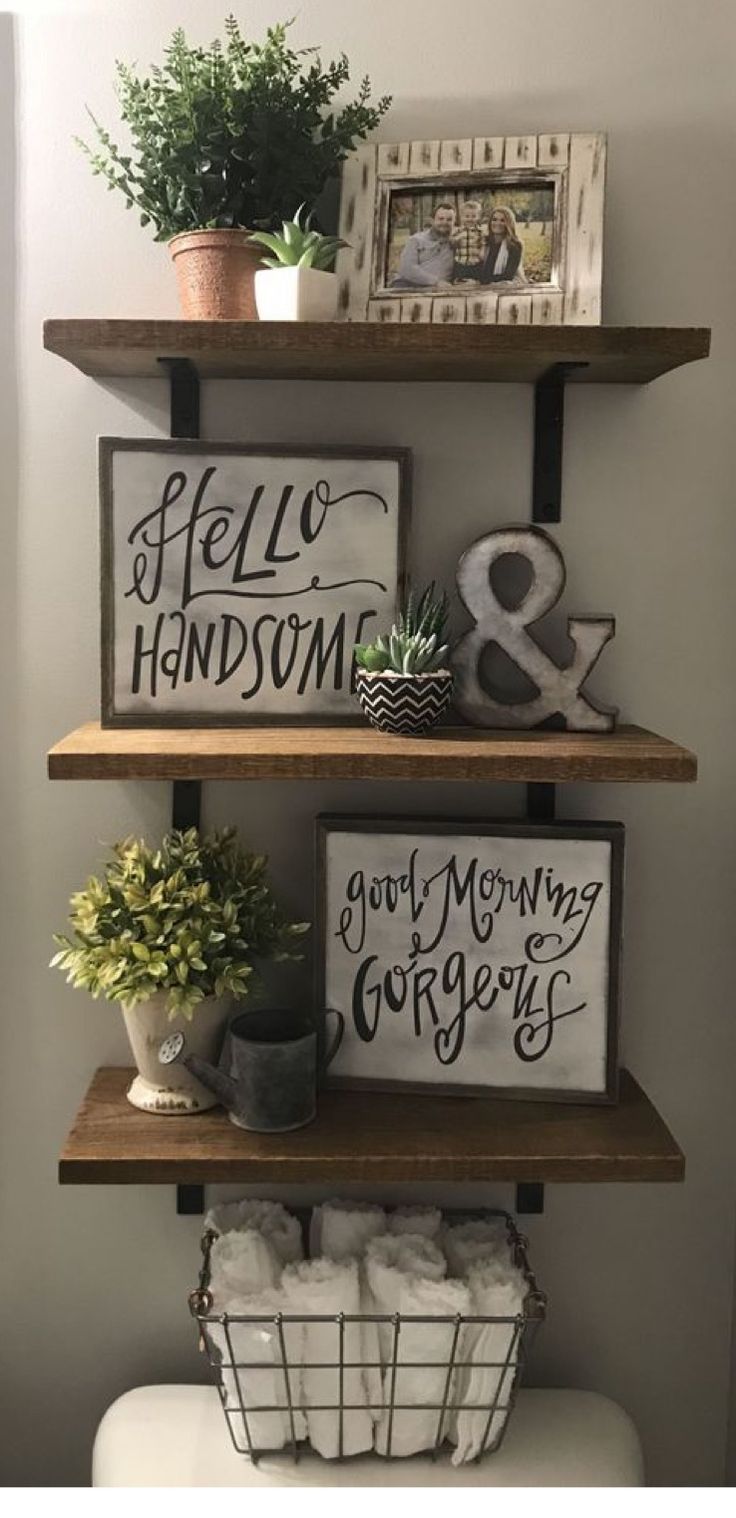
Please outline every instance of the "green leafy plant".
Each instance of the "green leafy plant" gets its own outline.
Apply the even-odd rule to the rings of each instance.
[[[267,859],[243,851],[230,828],[201,839],[196,829],[168,833],[157,850],[132,837],[115,845],[101,878],[90,877],[85,888],[70,898],[72,936],[53,935],[59,949],[50,962],[67,973],[67,980],[76,987],[131,1008],[165,989],[170,1016],[180,1012],[190,1019],[198,1003],[210,996],[244,999],[252,988],[253,959],[299,959],[294,947],[310,925],[288,922],[279,911],[266,877]]]
[[[176,234],[204,228],[274,228],[287,207],[314,203],[327,182],[334,177],[349,152],[375,128],[391,102],[387,95],[370,105],[371,85],[366,76],[359,85],[357,99],[336,111],[330,102],[349,78],[349,63],[344,54],[324,67],[316,48],[294,51],[287,43],[288,22],[269,27],[264,44],[246,41],[233,15],[225,20],[225,42],[216,40],[208,47],[190,46],[182,29],[177,29],[165,50],[165,63],[143,78],[120,60],[116,65],[116,84],[121,116],[130,136],[130,149],[124,152],[90,112],[96,136],[93,148],[77,137],[95,172],[124,195],[128,208],[137,207],[143,227],[152,223],[156,240],[168,240]]]
[[[356,645],[354,652],[357,666],[368,673],[390,672],[407,675],[428,674],[441,669],[449,650],[445,637],[449,605],[445,593],[438,599],[435,595],[435,585],[433,581],[417,600],[411,591],[405,606],[388,634],[381,634],[369,645]]]
[[[344,240],[334,237],[324,236],[310,228],[311,212],[303,226],[300,219],[304,210],[303,205],[298,208],[292,221],[283,221],[282,233],[255,232],[248,241],[260,244],[272,253],[272,257],[263,256],[262,263],[276,269],[286,266],[297,266],[326,271],[332,264],[338,250],[349,245]]]

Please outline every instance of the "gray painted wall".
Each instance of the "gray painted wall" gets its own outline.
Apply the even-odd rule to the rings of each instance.
[[[15,325],[17,298],[16,265],[16,162],[14,24],[9,13],[0,12],[0,530],[2,537],[0,564],[0,814],[3,860],[0,870],[0,960],[5,968],[0,1027],[0,1071],[5,1071],[18,1051],[17,1027],[13,1022],[16,988],[22,968],[14,959],[13,944],[17,933],[21,907],[14,877],[22,851],[17,811],[17,755],[18,751],[17,660],[18,605],[17,601],[18,429]],[[3,1091],[5,1080],[0,1076],[0,1229],[0,1236],[7,1236],[18,1217],[17,1202],[12,1195],[7,1158],[17,1145],[10,1135]],[[8,1361],[0,1354],[0,1428],[12,1417],[13,1388]],[[5,1248],[0,1245],[0,1299],[10,1302],[15,1280],[15,1262]],[[7,1453],[2,1432],[0,1436],[0,1483],[3,1479]],[[0,1323],[5,1324],[5,1312],[0,1310]]]
[[[734,771],[732,369],[735,222],[731,68],[736,12],[718,0],[598,0],[529,1],[513,16],[496,0],[465,0],[461,26],[448,32],[446,6],[420,0],[347,7],[334,0],[309,0],[294,27],[295,41],[348,50],[355,67],[396,96],[383,136],[401,139],[604,127],[610,136],[604,316],[608,322],[713,324],[713,359],[642,390],[580,387],[568,398],[564,518],[558,537],[568,561],[567,611],[614,611],[620,629],[595,681],[602,698],[620,702],[623,718],[650,724],[699,750],[699,786],[570,788],[559,807],[567,816],[622,819],[629,829],[623,1055],[660,1106],[689,1155],[684,1187],[549,1187],[545,1217],[529,1221],[537,1267],[551,1298],[550,1322],[538,1340],[532,1374],[537,1383],[591,1386],[621,1400],[641,1427],[652,1482],[721,1484],[726,1452],[734,1214],[732,779]],[[167,788],[132,784],[49,786],[43,757],[48,744],[98,709],[95,433],[164,433],[168,401],[158,382],[97,385],[41,351],[40,324],[45,315],[175,315],[175,294],[167,257],[91,176],[70,138],[84,126],[84,100],[111,119],[113,57],[152,59],[178,21],[207,38],[216,18],[192,0],[97,2],[20,23],[20,510],[17,549],[12,538],[14,487],[3,520],[3,605],[17,582],[18,647],[3,697],[4,891],[4,1007],[0,1077],[2,1263],[18,1306],[3,1323],[4,1479],[25,1484],[85,1482],[94,1427],[109,1401],[131,1385],[202,1376],[184,1300],[196,1270],[198,1221],[176,1219],[172,1188],[57,1189],[56,1153],[93,1068],[127,1059],[120,1015],[73,993],[46,970],[52,930],[62,925],[67,896],[97,861],[102,843],[134,830],[154,834],[167,824]],[[410,445],[415,451],[414,574],[445,578],[471,538],[528,510],[532,397],[522,388],[211,384],[204,393],[204,435],[242,440]],[[289,907],[310,911],[311,818],[325,808],[520,814],[522,790],[431,786],[408,795],[397,786],[209,787],[206,822],[237,821],[254,845],[268,849]],[[5,223],[0,224],[0,314],[8,309],[14,261]],[[255,31],[283,11],[273,0],[252,0],[247,13]],[[455,1188],[453,1202],[487,1192]]]

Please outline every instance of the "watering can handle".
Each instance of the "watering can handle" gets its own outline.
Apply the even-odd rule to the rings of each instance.
[[[322,1073],[326,1072],[328,1068],[337,1054],[343,1039],[345,1023],[344,1015],[335,1008],[327,1008],[324,1013],[326,1040],[322,1060]],[[328,1040],[327,1031],[328,1018],[336,1019],[331,1041]]]

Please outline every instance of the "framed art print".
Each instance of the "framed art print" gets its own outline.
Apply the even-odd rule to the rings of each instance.
[[[486,1095],[610,1103],[617,1098],[617,1049],[624,828],[618,823],[553,824],[355,817],[318,818],[317,919],[317,1003],[336,1023],[328,1084],[351,1088],[400,1089],[472,1096]]]
[[[345,319],[357,321],[528,324],[598,324],[601,320],[601,296],[606,140],[602,133],[555,134],[364,145],[345,162],[342,184],[340,235],[348,245],[338,255],[340,313]]]
[[[403,588],[410,487],[410,453],[404,449],[267,447],[174,440],[101,438],[100,445],[102,659],[102,726],[179,726],[358,720],[351,689],[353,647],[392,622]]]

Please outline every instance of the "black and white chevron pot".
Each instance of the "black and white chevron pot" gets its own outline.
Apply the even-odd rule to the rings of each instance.
[[[453,686],[453,674],[443,669],[434,673],[411,675],[358,671],[356,675],[356,693],[361,706],[371,725],[384,732],[409,735],[419,735],[438,721],[450,702]]]

